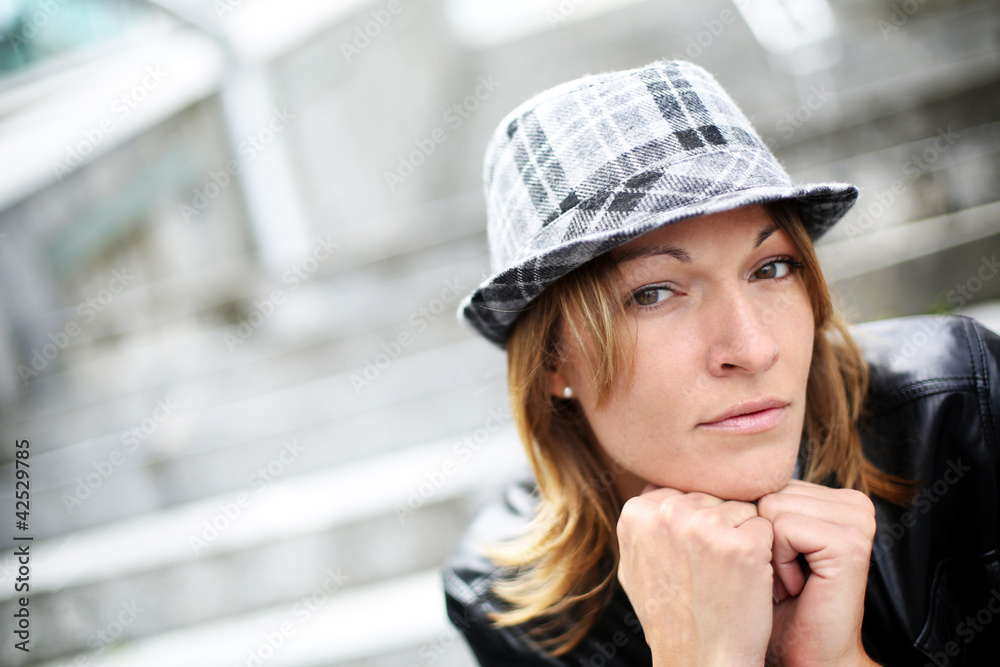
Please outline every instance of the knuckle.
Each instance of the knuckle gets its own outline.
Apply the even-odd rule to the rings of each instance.
[[[627,541],[630,535],[640,532],[640,526],[644,523],[644,516],[645,510],[640,503],[633,502],[634,498],[625,503],[620,512],[616,528],[616,531],[620,541]]]
[[[619,523],[634,524],[641,521],[648,510],[649,503],[640,496],[635,496],[626,501],[623,505],[619,513]]]
[[[861,529],[866,538],[869,543],[873,540],[877,530],[877,521],[873,515],[867,515],[862,525]]]
[[[767,517],[775,515],[777,500],[775,494],[770,494],[762,497],[757,501],[757,512],[759,516]]]
[[[863,555],[866,557],[871,552],[872,544],[872,538],[867,532],[855,527],[849,527],[845,530],[844,543],[849,552],[856,555]]]
[[[771,559],[770,551],[767,546],[763,541],[748,536],[748,537],[731,541],[727,546],[726,552],[735,562],[742,566],[755,566],[764,563],[769,563]]]
[[[787,527],[790,517],[788,514],[782,513],[777,513],[766,518],[772,523],[772,528],[775,533],[783,532]]]
[[[875,511],[873,503],[868,495],[860,491],[853,489],[839,489],[839,491],[844,498],[844,502],[849,502],[873,514]]]
[[[689,513],[685,511],[683,496],[673,496],[665,499],[658,504],[656,517],[660,525],[672,525],[679,521]]]
[[[758,517],[749,520],[749,522],[758,535],[760,540],[770,549],[770,545],[773,543],[774,535],[774,527],[771,521],[763,517]]]

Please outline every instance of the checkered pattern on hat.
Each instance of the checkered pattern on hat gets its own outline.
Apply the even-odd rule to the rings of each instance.
[[[796,187],[737,106],[710,74],[694,64],[678,62],[658,62],[633,70],[588,76],[550,89],[518,107],[501,122],[488,145],[483,168],[493,275],[464,301],[459,311],[480,334],[502,346],[517,315],[549,285],[589,260],[648,231],[685,218],[780,199],[794,199],[813,239],[825,232],[854,203],[858,192],[853,186],[836,183]]]

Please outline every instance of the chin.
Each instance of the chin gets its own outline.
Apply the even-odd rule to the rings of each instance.
[[[699,488],[691,488],[690,491],[701,491],[725,500],[755,502],[764,496],[779,491],[786,486],[791,479],[794,466],[794,461],[787,469],[762,471],[756,475],[745,472],[737,477],[730,478],[712,479]]]

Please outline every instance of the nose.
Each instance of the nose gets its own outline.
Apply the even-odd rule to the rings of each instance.
[[[733,287],[720,296],[710,310],[710,316],[705,320],[708,326],[707,339],[710,343],[708,353],[709,370],[713,375],[722,376],[736,372],[759,373],[771,367],[778,358],[778,345],[771,333],[769,325],[775,325],[774,318],[768,318],[762,308],[755,304],[747,293],[739,287]]]

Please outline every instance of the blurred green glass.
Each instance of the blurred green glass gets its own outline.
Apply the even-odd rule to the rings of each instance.
[[[44,61],[70,58],[120,43],[152,14],[151,8],[144,3],[131,0],[0,0],[0,76],[19,72]]]

